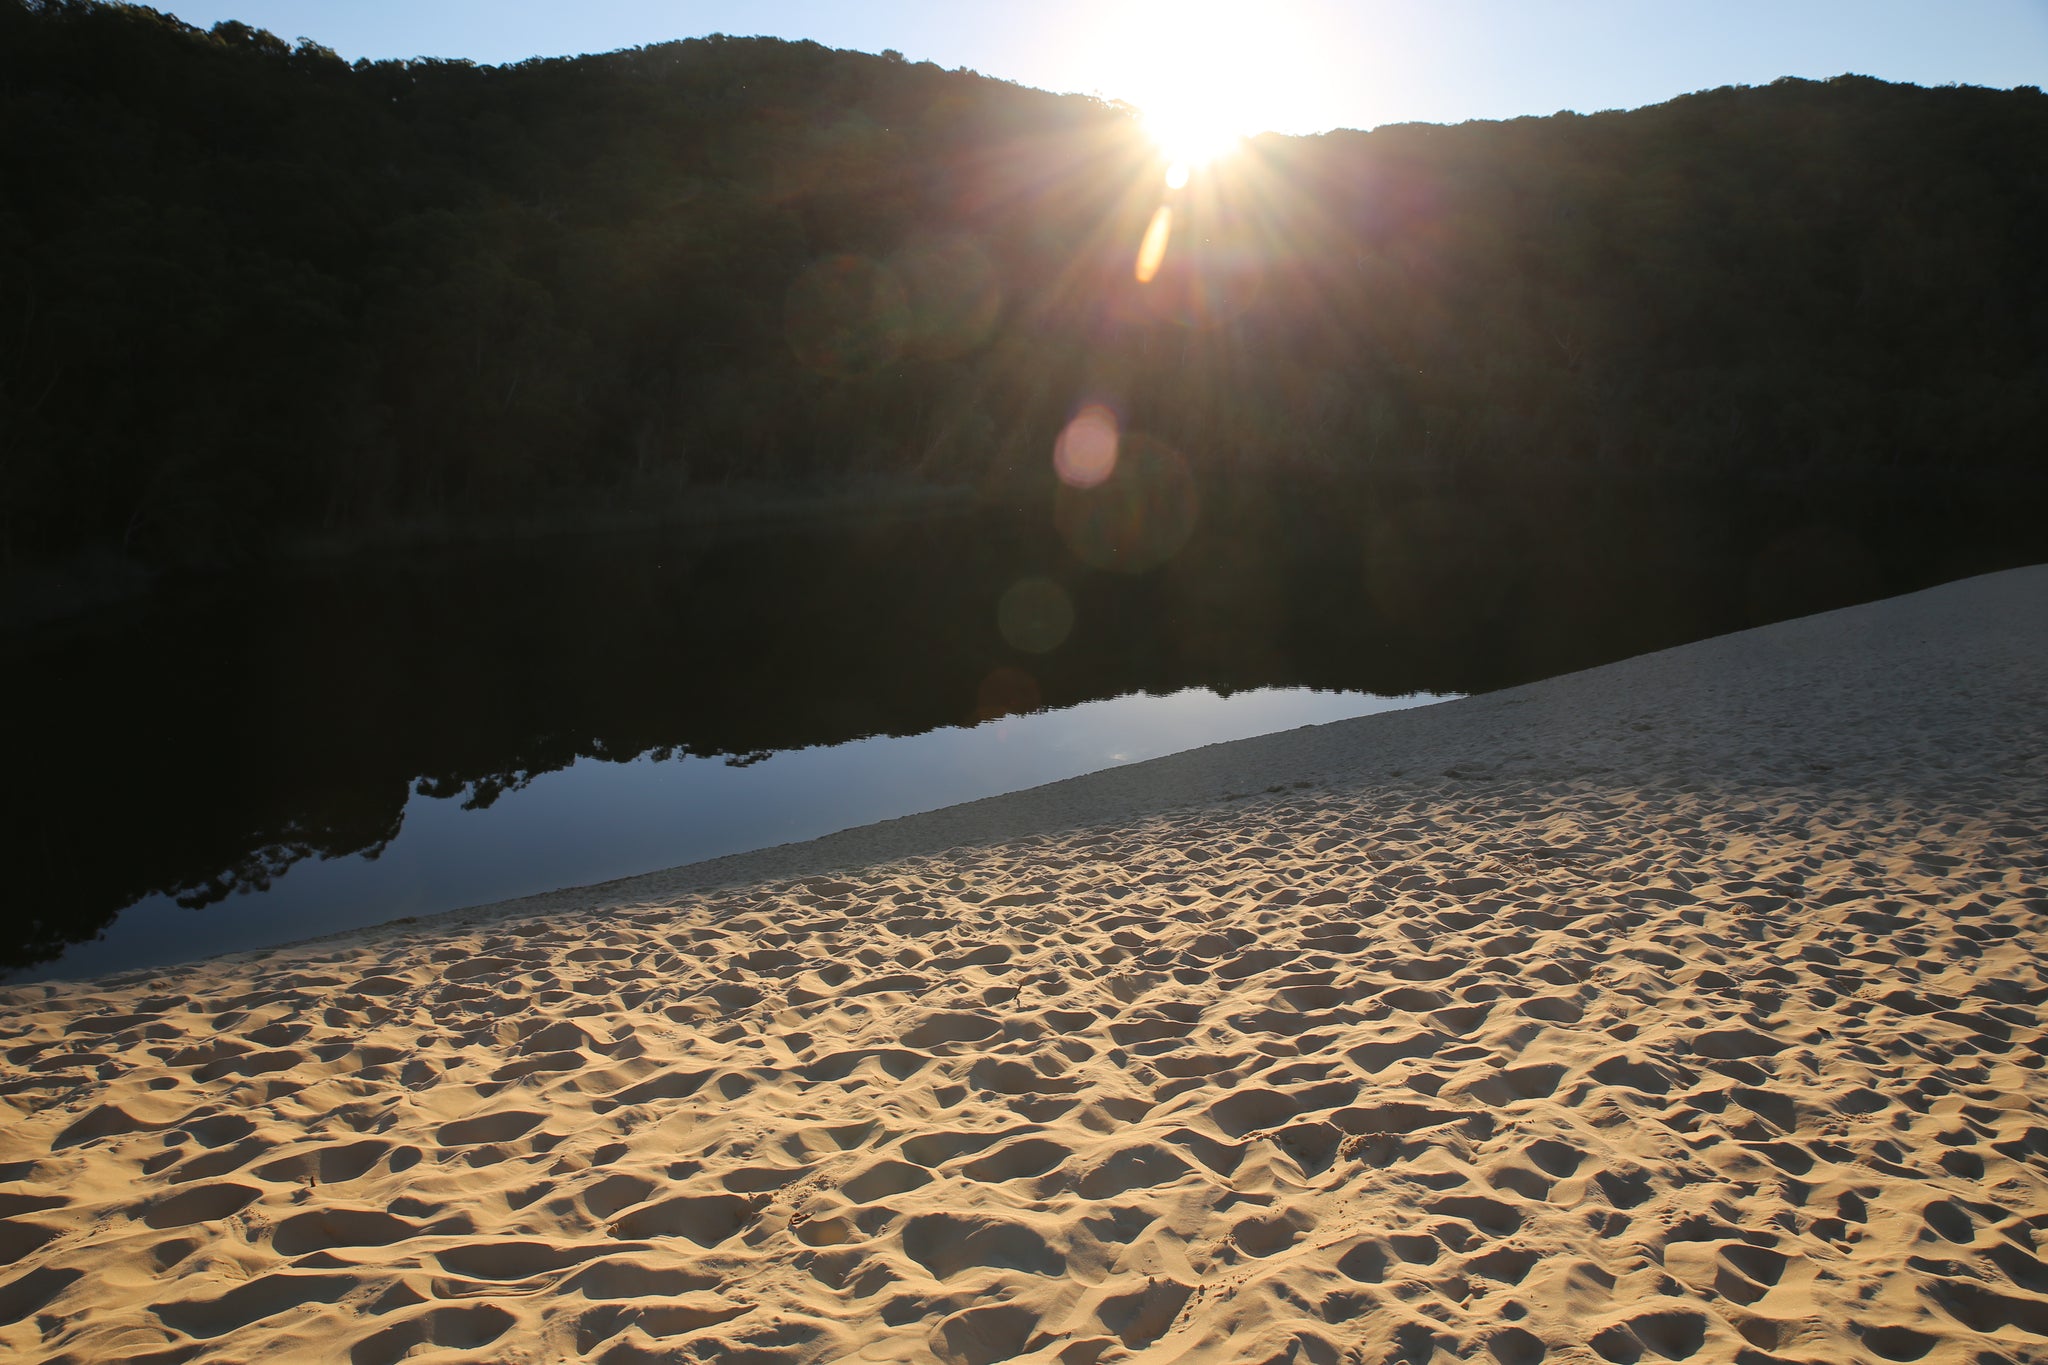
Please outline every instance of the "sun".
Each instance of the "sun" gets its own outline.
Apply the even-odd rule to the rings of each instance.
[[[1187,172],[1201,168],[1233,151],[1245,135],[1244,120],[1232,118],[1227,107],[1205,106],[1191,100],[1163,100],[1144,107],[1143,124],[1163,161],[1180,172],[1178,177],[1184,184]]]
[[[1226,31],[1197,5],[1159,14],[1159,27],[1150,33],[1132,62],[1132,101],[1142,112],[1144,129],[1161,157],[1180,179],[1231,152],[1248,132],[1257,131],[1259,94],[1255,83],[1231,59]]]
[[[1303,98],[1324,84],[1319,44],[1292,0],[1274,0],[1257,8],[1214,0],[1112,0],[1104,5],[1088,46],[1103,90],[1136,107],[1173,188],[1184,186],[1190,175],[1234,152],[1248,137],[1266,130],[1285,130],[1301,120]]]
[[[1225,98],[1201,98],[1208,93],[1196,79],[1191,90],[1161,94],[1140,107],[1145,111],[1145,130],[1165,160],[1199,168],[1228,154],[1246,134],[1248,120]]]

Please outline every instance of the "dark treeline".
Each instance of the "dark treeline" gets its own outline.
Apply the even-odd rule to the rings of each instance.
[[[1256,503],[1283,529],[1294,506],[1343,507],[1379,594],[1399,596],[1406,564],[1450,557],[1596,594],[1647,546],[1825,601],[2040,556],[2041,433],[2048,430],[2048,101],[2037,91],[1905,88],[1858,77],[1706,92],[1634,112],[1260,140],[1171,197],[1175,229],[1158,279],[1133,280],[1135,248],[1165,191],[1129,110],[898,60],[763,39],[711,39],[496,69],[449,61],[355,63],[233,23],[203,33],[148,10],[79,0],[0,0],[0,558],[16,568],[106,549],[156,567],[246,562],[311,540],[500,517],[690,507],[735,484],[800,489],[851,477],[971,491],[1039,517],[1053,503],[1052,444],[1081,402],[1107,402],[1130,437],[1108,517],[1068,507],[1082,539],[1139,514],[1171,522]]]

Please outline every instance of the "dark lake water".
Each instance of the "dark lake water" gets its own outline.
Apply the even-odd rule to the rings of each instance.
[[[841,829],[1024,788],[1200,745],[1440,700],[1427,694],[1399,699],[1295,689],[1260,689],[1227,697],[1195,688],[1163,698],[1140,694],[899,737],[883,736],[776,754],[770,760],[736,764],[715,758],[644,756],[621,763],[585,758],[504,794],[487,809],[468,808],[458,796],[411,795],[398,834],[373,857],[316,858],[296,863],[267,890],[193,909],[160,892],[124,909],[100,939],[76,945],[16,979],[76,978],[165,964],[567,886],[584,885],[692,861],[823,835]]]
[[[832,529],[642,533],[402,555],[184,583],[112,612],[0,641],[16,704],[4,816],[15,913],[0,930],[0,969],[75,976],[190,958],[622,875],[796,839],[1215,741],[1364,713],[1394,699],[1481,691],[1709,633],[1697,619],[1617,608],[1544,577],[1485,574],[1439,545],[1409,552],[1269,516],[1252,557],[1220,499],[1171,562],[1133,574],[1085,564],[1032,518],[975,513],[875,521]]]

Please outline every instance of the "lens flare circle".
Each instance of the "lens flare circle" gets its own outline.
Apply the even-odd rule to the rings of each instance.
[[[1193,532],[1198,512],[1197,488],[1185,459],[1169,445],[1141,433],[1126,433],[1120,443],[1120,454],[1110,478],[1093,487],[1077,488],[1063,483],[1055,490],[1054,523],[1070,551],[1083,563],[1096,568],[1135,574],[1158,568],[1179,553]]]
[[[904,287],[908,312],[906,350],[929,359],[953,359],[979,348],[988,338],[1001,311],[1002,294],[996,270],[980,247],[967,237],[958,236],[915,244],[895,254],[889,265]]]
[[[1071,599],[1059,584],[1044,577],[1027,577],[1013,584],[999,600],[997,611],[999,630],[1008,644],[1022,652],[1036,654],[1049,653],[1065,642],[1073,627],[1075,614]]]
[[[976,724],[1010,715],[1029,714],[1038,710],[1042,703],[1042,694],[1037,681],[1032,675],[1020,669],[1008,666],[999,666],[983,678],[977,690],[973,713]]]
[[[1077,489],[1093,488],[1107,481],[1116,469],[1120,440],[1119,422],[1115,413],[1103,404],[1090,404],[1083,407],[1063,429],[1055,443],[1053,460],[1055,471],[1062,484]]]
[[[785,336],[798,359],[809,368],[837,379],[868,375],[898,359],[910,334],[910,305],[903,284],[890,267],[859,255],[841,254],[818,259],[791,284],[784,299]]]

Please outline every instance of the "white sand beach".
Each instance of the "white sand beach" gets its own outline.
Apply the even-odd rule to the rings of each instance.
[[[1029,1362],[1893,1362],[2048,1361],[2048,566],[1760,629],[1480,697],[1208,748],[778,850],[182,968],[0,990],[0,1350],[16,1362],[201,1361]]]

